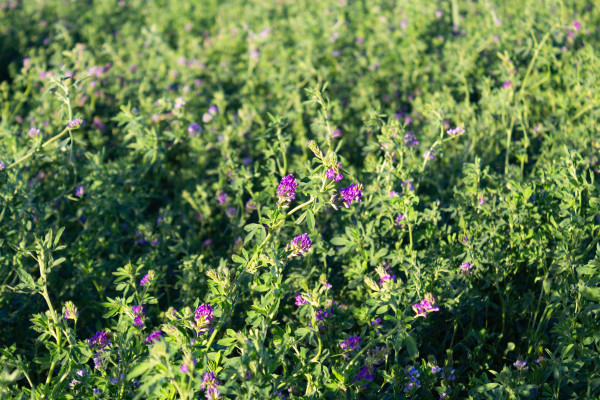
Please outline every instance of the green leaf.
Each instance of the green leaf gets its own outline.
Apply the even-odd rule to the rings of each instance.
[[[499,383],[492,382],[480,386],[476,388],[475,389],[476,392],[481,393],[491,390],[499,386]]]
[[[582,286],[579,291],[582,296],[588,299],[595,301],[600,301],[600,287],[596,287],[592,288],[586,286]]]
[[[409,354],[412,358],[416,358],[417,357],[419,353],[418,352],[417,345],[415,341],[411,336],[407,335],[404,340]]]
[[[313,230],[315,227],[315,221],[314,214],[311,210],[307,210],[307,214],[306,219],[309,230]]]

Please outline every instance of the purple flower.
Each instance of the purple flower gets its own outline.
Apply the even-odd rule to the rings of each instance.
[[[232,218],[236,216],[237,211],[238,210],[234,207],[227,209],[226,213],[228,217]]]
[[[223,190],[219,190],[219,191],[217,194],[217,198],[219,202],[220,205],[227,204],[228,202],[228,197],[227,193]]]
[[[208,400],[214,400],[221,399],[221,395],[220,391],[217,388],[207,389],[205,396]]]
[[[292,252],[287,256],[290,258],[298,256],[302,256],[303,254],[307,253],[311,246],[311,241],[307,233],[299,235],[292,240],[286,247],[286,251]]]
[[[285,203],[288,203],[294,200],[296,196],[295,189],[298,185],[298,184],[293,174],[283,177],[276,191],[279,198],[278,205],[281,205]]]
[[[385,275],[380,277],[379,285],[383,285],[385,282],[389,281],[393,281],[395,279],[395,275]]]
[[[335,129],[331,134],[332,139],[338,139],[342,137],[342,133],[340,129]]]
[[[147,344],[151,344],[159,340],[162,336],[163,335],[161,331],[154,331],[146,338],[145,343]]]
[[[214,308],[208,304],[201,304],[195,311],[194,317],[196,322],[195,328],[198,334],[202,333],[208,330],[212,319],[214,318],[213,314]]]
[[[93,392],[94,395],[102,393],[101,392],[101,390],[96,388],[95,389],[94,387]]]
[[[397,191],[391,190],[389,194],[389,197],[393,197],[397,195],[399,193],[395,192]]]
[[[299,306],[308,304],[308,301],[305,299],[304,299],[302,295],[297,295],[295,299],[295,305]]]
[[[485,199],[483,195],[482,197],[480,197],[478,201],[479,205],[483,205],[485,203]]]
[[[64,318],[67,319],[73,319],[73,320],[77,319],[78,313],[78,311],[74,304],[70,301],[65,302],[65,307]]]
[[[344,350],[356,350],[361,348],[362,337],[352,336],[347,339],[341,343],[340,342],[340,347]]]
[[[2,162],[0,160],[0,170],[4,170],[2,169],[6,168],[6,165]]]
[[[413,181],[405,181],[401,183],[401,187],[406,190],[410,191],[414,191],[414,186]]]
[[[435,158],[435,150],[427,150],[423,155],[423,156],[425,159],[434,160]]]
[[[407,220],[406,219],[406,216],[402,214],[401,215],[397,215],[399,216],[395,219],[395,225],[401,228],[407,227],[406,226],[406,225],[403,221]]]
[[[33,127],[28,131],[28,135],[31,137],[36,137],[40,135],[40,129],[38,129],[34,127]]]
[[[512,365],[515,367],[520,371],[525,371],[529,369],[530,368],[525,365],[527,364],[526,361],[522,360],[518,360]]]
[[[459,134],[465,133],[465,130],[459,125],[452,129],[448,129],[447,132],[447,134],[454,136],[454,135]]]
[[[188,126],[188,132],[190,137],[193,137],[201,133],[202,131],[202,129],[200,125],[196,123],[194,123]]]
[[[205,372],[203,375],[203,379],[201,385],[201,390],[204,390],[209,391],[212,389],[216,389],[216,388],[220,383],[216,378],[213,372],[211,371],[209,372]]]
[[[80,118],[75,118],[67,123],[67,128],[72,129],[77,128],[81,126],[85,126],[85,121]]]
[[[219,110],[217,106],[216,105],[212,105],[208,108],[208,112],[213,116],[218,114],[219,112]]]
[[[95,369],[96,369],[100,370],[105,368],[106,360],[102,358],[100,358],[100,353],[96,353],[93,359]]]
[[[363,380],[367,380],[372,382],[374,379],[373,373],[375,369],[371,366],[365,365],[354,378],[354,382],[360,381]]]
[[[75,196],[79,197],[83,197],[81,196],[85,195],[86,191],[85,191],[83,186],[78,186],[75,190]]]
[[[572,25],[575,30],[575,31],[579,31],[581,26],[581,25],[580,21],[576,20],[573,20],[572,23]]]
[[[143,327],[144,325],[144,324],[143,320],[141,316],[137,315],[134,319],[133,325],[137,327]]]
[[[209,123],[213,118],[213,116],[209,113],[204,113],[202,119],[203,122],[205,123]]]
[[[460,265],[461,273],[469,275],[470,274],[473,267],[472,264],[471,264],[467,262],[465,262]]]
[[[412,132],[408,132],[404,137],[404,144],[409,148],[417,147],[419,145],[419,141],[415,139],[417,138],[415,136]]]
[[[507,89],[512,87],[512,81],[505,81],[503,84],[503,89]]]
[[[426,318],[427,314],[435,311],[439,311],[439,308],[436,306],[434,306],[435,300],[432,295],[428,293],[425,295],[425,299],[418,303],[412,306],[412,309],[417,313],[416,317],[422,317]]]
[[[140,281],[139,285],[141,286],[145,286],[149,284],[150,280],[150,273],[147,273]]]
[[[138,327],[142,327],[144,324],[143,320],[146,316],[145,314],[145,310],[144,306],[140,305],[135,305],[131,307],[134,315],[134,323],[133,321],[134,326]]]
[[[361,202],[362,198],[362,192],[363,188],[362,184],[354,184],[350,186],[342,189],[339,191],[340,197],[340,201],[344,204],[345,208],[350,208],[350,204],[354,202]]]
[[[190,371],[190,367],[195,366],[197,363],[197,359],[193,358],[191,361],[191,363],[189,362],[185,362],[181,365],[180,369],[182,373],[186,374]]]
[[[335,181],[335,182],[339,182],[343,177],[344,176],[340,173],[336,173],[333,169],[328,169],[325,174],[328,179],[331,179]]]
[[[380,324],[381,320],[380,318],[377,318],[371,322],[372,327],[373,326],[376,326]]]
[[[111,344],[110,337],[109,333],[105,331],[97,331],[95,335],[91,338],[87,340],[88,345],[90,349],[98,347],[98,350],[103,351],[107,346]]]

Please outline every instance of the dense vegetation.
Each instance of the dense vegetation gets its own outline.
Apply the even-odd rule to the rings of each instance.
[[[274,1],[0,0],[0,399],[216,399],[485,399],[524,398],[591,399],[600,397],[600,237],[599,134],[600,9],[586,0],[421,1],[283,0]]]

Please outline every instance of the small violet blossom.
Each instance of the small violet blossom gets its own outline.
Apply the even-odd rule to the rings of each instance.
[[[308,301],[301,295],[297,295],[295,299],[295,305],[300,306],[308,304]]]
[[[146,338],[145,343],[148,344],[152,344],[158,341],[162,336],[163,335],[161,331],[154,331]]]
[[[432,295],[428,293],[425,295],[425,299],[420,302],[413,305],[412,308],[417,313],[416,317],[422,317],[426,318],[427,314],[435,311],[439,311],[439,308],[436,306],[434,306],[435,300]]]
[[[40,135],[40,129],[38,129],[34,127],[33,127],[28,131],[28,135],[31,137],[36,137]]]
[[[307,233],[296,236],[286,247],[286,251],[292,252],[288,256],[288,258],[292,258],[297,256],[301,256],[307,253],[310,248],[312,243]]]
[[[350,208],[350,204],[354,202],[361,202],[362,198],[362,194],[363,186],[362,184],[354,184],[350,186],[345,188],[344,188],[339,191],[340,196],[340,200],[343,204],[345,208]]]
[[[361,348],[362,337],[353,336],[340,343],[340,347],[344,350],[356,350]]]
[[[459,125],[452,129],[448,129],[447,132],[447,134],[454,136],[455,135],[465,133],[465,130]]]
[[[84,196],[86,192],[83,186],[78,186],[75,190],[75,196],[79,197],[83,197]]]
[[[296,195],[295,193],[295,189],[298,185],[298,184],[293,174],[283,177],[276,191],[278,198],[279,198],[278,203],[279,206],[288,204],[295,199]]]
[[[67,127],[67,128],[72,129],[77,128],[81,126],[85,126],[85,121],[80,118],[75,118],[68,122]]]
[[[473,265],[467,262],[465,262],[461,264],[460,269],[461,269],[461,273],[465,274],[470,275],[472,271]]]
[[[188,132],[190,137],[192,137],[196,136],[202,132],[202,129],[200,125],[196,123],[194,123],[188,126]]]

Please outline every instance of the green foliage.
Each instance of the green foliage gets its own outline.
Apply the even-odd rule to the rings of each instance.
[[[522,398],[591,399],[600,397],[600,196],[597,122],[600,117],[597,83],[600,12],[591,1],[319,1],[140,1],[0,0],[0,251],[0,399],[193,399],[197,398],[288,399],[513,399]]]

